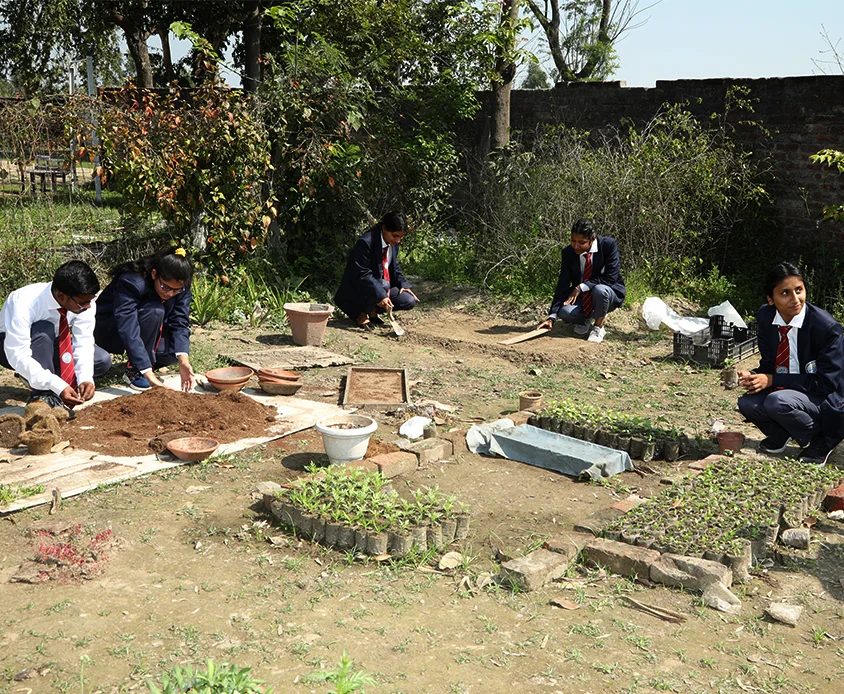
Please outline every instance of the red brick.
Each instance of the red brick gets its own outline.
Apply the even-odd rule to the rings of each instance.
[[[453,454],[453,447],[451,441],[437,438],[432,439],[425,439],[413,442],[399,442],[398,445],[404,451],[412,453],[417,457],[420,466],[439,461],[449,457]]]
[[[371,459],[356,460],[345,463],[345,467],[360,469],[366,472],[370,472],[374,473],[379,471],[378,465]]]
[[[502,581],[526,591],[536,590],[543,587],[547,582],[560,578],[564,575],[568,567],[568,558],[557,553],[539,549],[523,557],[511,560],[502,565],[500,576]]]
[[[469,429],[460,428],[444,433],[439,436],[442,440],[450,441],[452,445],[454,455],[468,453],[468,449],[466,441],[466,435]]]
[[[595,536],[589,533],[584,533],[573,531],[569,531],[549,539],[543,544],[546,550],[561,554],[567,557],[569,561],[576,559],[580,552],[587,544],[595,539]]]
[[[400,451],[392,453],[378,455],[368,459],[368,462],[374,464],[384,477],[391,478],[403,474],[409,474],[416,471],[417,467],[417,457],[414,453]]]
[[[714,455],[710,455],[700,460],[693,461],[689,463],[689,468],[693,470],[704,470],[709,466],[722,460],[723,456],[715,454]]]
[[[634,494],[624,499],[612,504],[610,508],[626,513],[640,505],[647,502],[649,500]]]
[[[823,504],[827,511],[844,510],[844,483],[836,488],[829,492],[825,499]]]

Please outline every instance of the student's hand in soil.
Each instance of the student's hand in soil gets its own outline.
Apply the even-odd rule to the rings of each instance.
[[[70,386],[67,386],[59,395],[60,399],[69,407],[74,407],[77,405],[81,405],[84,401],[77,392],[77,391]]]
[[[754,394],[771,387],[772,383],[772,375],[768,374],[754,374],[748,371],[742,370],[737,371],[740,385],[746,390],[748,394]]]
[[[88,401],[92,399],[95,393],[95,387],[94,383],[90,382],[84,382],[79,384],[78,393],[79,397],[84,401]]]
[[[189,392],[195,387],[195,374],[190,362],[185,361],[180,363],[181,390],[185,392]]]

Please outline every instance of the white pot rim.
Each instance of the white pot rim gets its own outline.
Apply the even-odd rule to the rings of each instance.
[[[348,415],[333,415],[324,418],[316,422],[315,427],[319,432],[326,436],[338,438],[350,438],[370,435],[377,429],[378,425],[377,421],[370,417],[364,415],[350,414]],[[350,423],[361,424],[357,427],[352,429],[340,429],[332,428],[331,424]]]

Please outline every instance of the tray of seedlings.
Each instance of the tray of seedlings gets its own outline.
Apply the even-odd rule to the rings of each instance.
[[[527,420],[533,426],[629,453],[630,458],[647,462],[654,459],[673,461],[695,447],[697,442],[682,430],[668,426],[661,417],[654,421],[647,418],[617,413],[610,410],[564,400],[552,404]]]
[[[689,477],[629,512],[606,528],[604,537],[665,552],[718,561],[732,568],[737,579],[746,578],[751,562],[763,559],[769,554],[782,531],[801,526],[823,501],[830,490],[839,485],[844,477],[844,470],[817,466],[790,459],[757,459],[725,458],[720,462],[710,465],[696,477]]]
[[[313,464],[307,469],[310,474],[278,492],[271,506],[272,515],[299,536],[344,551],[349,550],[375,556],[390,554],[396,557],[404,556],[413,551],[441,550],[453,542],[466,539],[469,528],[469,510],[454,497],[443,494],[438,488],[424,488],[412,491],[409,499],[400,497],[390,486],[388,480],[380,474],[340,465],[318,470]]]

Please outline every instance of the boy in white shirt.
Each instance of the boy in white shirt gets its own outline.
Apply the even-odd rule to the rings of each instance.
[[[95,308],[94,300],[100,288],[96,275],[86,263],[76,260],[65,263],[56,270],[52,282],[32,284],[13,291],[5,301],[0,312],[0,365],[15,371],[29,383],[31,390],[28,402],[41,399],[53,407],[62,406],[69,410],[93,397],[95,392],[94,377],[106,373],[111,365],[111,356],[94,344]]]

